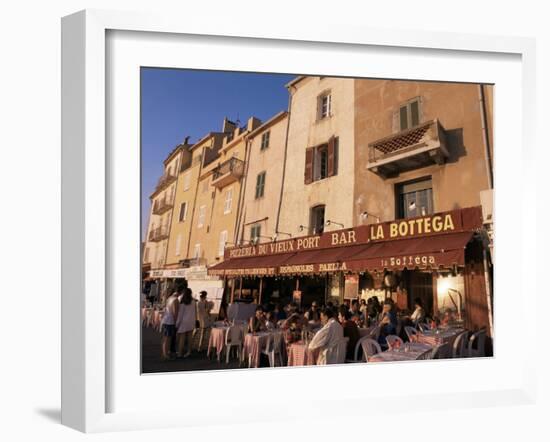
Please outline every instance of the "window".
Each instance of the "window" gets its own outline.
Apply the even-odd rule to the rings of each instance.
[[[323,94],[318,97],[318,120],[319,120],[332,116],[332,105],[331,94],[328,92]]]
[[[150,248],[146,247],[144,252],[144,256],[143,261],[144,263],[148,263],[149,261],[149,249]]]
[[[399,110],[399,130],[403,131],[404,130],[412,128],[419,125],[420,121],[420,116],[419,99],[417,98],[401,106]]]
[[[198,216],[198,222],[197,227],[199,228],[203,227],[205,221],[206,207],[206,206],[202,205],[204,206],[200,206]]]
[[[207,177],[203,182],[202,185],[202,192],[204,193],[208,191],[209,189],[209,181]]]
[[[396,185],[397,206],[396,214],[397,218],[407,218],[428,215],[434,213],[432,182],[431,177],[410,182],[402,183]]]
[[[220,232],[218,255],[218,256],[222,256],[224,255],[225,247],[226,246],[228,233],[227,230],[223,230],[225,231]]]
[[[265,181],[266,173],[265,171],[257,175],[256,189],[255,194],[255,198],[258,199],[264,196]]]
[[[305,184],[310,184],[311,182],[321,180],[332,176],[337,175],[338,159],[338,137],[331,137],[327,143],[322,145],[306,149],[305,170]]]
[[[325,205],[319,205],[311,208],[310,219],[310,225],[309,234],[322,234],[324,230],[325,218]]]
[[[250,227],[250,240],[255,243],[258,242],[259,239],[261,234],[261,226],[260,224],[256,224]]]
[[[187,204],[186,202],[182,202],[180,206],[179,218],[179,222],[183,222],[186,220],[187,214]]]
[[[190,172],[189,172],[184,175],[183,184],[183,190],[185,191],[189,190],[190,186],[190,180],[191,176]]]
[[[182,237],[181,233],[179,234],[178,234],[176,238],[175,251],[175,255],[178,256],[181,254],[181,243]]]
[[[270,131],[267,131],[262,134],[261,143],[261,150],[263,150],[269,147]]]
[[[225,195],[224,206],[224,214],[227,214],[231,212],[232,206],[233,188],[231,187],[229,188],[228,188]]]
[[[193,254],[193,258],[196,259],[200,258],[201,254],[201,245],[199,244],[195,244]]]

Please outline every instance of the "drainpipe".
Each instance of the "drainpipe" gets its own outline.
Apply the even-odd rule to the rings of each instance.
[[[194,213],[196,208],[196,204],[200,178],[202,172],[204,157],[204,153],[207,147],[203,147],[201,154],[197,183],[193,200],[193,208],[192,208],[190,221],[189,230],[186,253],[185,258],[189,259],[190,242],[193,229]],[[215,141],[212,141],[210,148],[212,148]],[[191,171],[187,172],[191,174]]]
[[[285,181],[286,167],[287,154],[289,134],[289,130],[291,114],[292,94],[289,89],[288,107],[287,116],[287,124],[284,153],[283,164],[282,180],[281,185],[279,202],[277,212],[275,228],[275,235],[279,229],[279,223],[282,204],[284,185]],[[290,87],[295,91],[297,89],[293,86]]]
[[[245,151],[245,168],[243,180],[240,187],[239,192],[238,204],[237,209],[237,216],[234,233],[234,244],[238,245],[241,238],[239,238],[239,234],[244,203],[246,186],[247,185],[249,168],[250,157],[251,147],[251,140],[248,138],[246,138]]]
[[[490,147],[490,140],[489,138],[487,116],[485,95],[484,90],[484,86],[481,84],[479,84],[479,93],[480,113],[483,136],[482,135],[485,152],[486,166],[487,167],[488,185],[489,189],[493,189],[494,184],[493,169],[493,164]]]

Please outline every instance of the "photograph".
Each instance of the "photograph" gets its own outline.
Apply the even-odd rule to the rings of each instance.
[[[384,78],[360,78],[274,73],[140,67],[140,94],[141,222],[141,288],[139,307],[141,334],[141,374],[151,373],[307,366],[334,364],[424,363],[436,359],[494,357],[493,302],[494,179],[493,84],[484,84]]]

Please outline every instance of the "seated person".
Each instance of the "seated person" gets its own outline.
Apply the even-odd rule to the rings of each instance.
[[[386,300],[383,305],[382,315],[381,313],[380,328],[379,343],[383,348],[387,348],[386,337],[389,335],[396,334],[397,326],[397,315],[394,308],[393,304],[390,300]]]
[[[276,327],[276,321],[274,313],[270,311],[268,311],[265,315],[265,325],[267,330],[274,330]]]
[[[302,338],[302,328],[298,316],[292,316],[289,320],[285,322],[285,329],[284,338],[287,346],[295,342],[299,342]]]
[[[410,319],[411,321],[414,325],[415,326],[425,321],[426,315],[424,310],[422,306],[422,302],[420,298],[415,298],[414,303],[415,311],[411,314]]]
[[[317,365],[323,365],[335,363],[339,363],[336,359],[336,352],[334,351],[329,352],[329,349],[333,348],[343,337],[343,328],[334,317],[335,315],[334,309],[327,307],[321,311],[321,321],[323,326],[315,335],[309,344],[309,349],[312,350],[319,349],[320,351],[317,361]]]
[[[309,321],[320,322],[320,313],[317,302],[313,301],[310,308],[305,314],[305,318]]]
[[[250,318],[249,325],[249,332],[254,333],[261,331],[265,331],[266,329],[265,318],[262,306],[258,306],[255,311],[255,315]]]
[[[359,332],[359,328],[357,324],[350,318],[352,317],[350,311],[344,307],[344,309],[340,309],[338,319],[343,328],[343,333],[344,337],[348,337],[349,339],[347,346],[346,359],[352,360],[354,357],[355,347],[360,337]]]
[[[365,320],[363,313],[361,313],[359,305],[359,303],[357,300],[353,300],[351,304],[351,307],[350,312],[352,316],[357,315],[358,315],[361,320],[361,322],[364,322],[364,318]]]

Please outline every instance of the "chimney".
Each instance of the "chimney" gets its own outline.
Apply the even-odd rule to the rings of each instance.
[[[250,117],[248,120],[247,125],[247,129],[248,131],[252,131],[258,127],[262,124],[261,120],[255,117]]]

